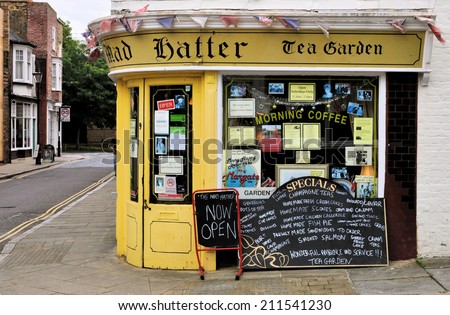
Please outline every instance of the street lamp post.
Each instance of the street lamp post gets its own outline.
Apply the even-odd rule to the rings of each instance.
[[[38,71],[33,73],[36,85],[36,89],[37,107],[37,143],[38,149],[35,164],[40,166],[41,162],[41,158],[40,137],[40,85],[42,78],[43,74]]]

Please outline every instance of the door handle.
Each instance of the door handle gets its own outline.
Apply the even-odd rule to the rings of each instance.
[[[144,199],[144,209],[147,209],[151,211],[151,207],[148,206],[147,201],[148,200]]]

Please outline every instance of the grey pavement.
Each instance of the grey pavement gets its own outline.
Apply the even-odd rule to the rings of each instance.
[[[421,266],[413,260],[392,262],[386,267],[342,268],[312,268],[289,270],[261,271],[244,271],[239,281],[234,280],[235,268],[228,268],[206,273],[203,282],[197,270],[187,271],[159,270],[138,268],[130,265],[116,254],[115,227],[115,201],[116,197],[115,178],[113,177],[61,210],[45,221],[10,240],[0,254],[0,294],[9,295],[189,295],[251,295],[399,295],[436,295],[449,294],[450,286],[450,258],[433,259],[423,260]],[[53,167],[82,158],[82,155],[64,154],[53,163],[44,163],[40,166],[34,165],[34,160],[27,159],[0,166],[0,179],[8,178],[40,168]]]

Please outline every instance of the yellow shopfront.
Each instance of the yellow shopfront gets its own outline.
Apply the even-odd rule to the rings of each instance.
[[[195,236],[192,207],[192,193],[197,190],[230,187],[239,188],[242,199],[256,199],[268,196],[294,173],[342,180],[348,187],[352,176],[368,182],[352,183],[362,191],[355,191],[355,198],[384,197],[385,140],[384,135],[386,80],[385,72],[389,69],[414,72],[423,68],[425,32],[337,32],[329,39],[319,32],[298,33],[284,30],[195,30],[148,31],[104,35],[100,41],[118,91],[117,114],[118,160],[117,171],[117,251],[131,264],[147,268],[197,269]],[[215,269],[217,261],[215,252],[200,252],[204,269]],[[237,175],[243,160],[243,166],[257,170],[243,176]]]

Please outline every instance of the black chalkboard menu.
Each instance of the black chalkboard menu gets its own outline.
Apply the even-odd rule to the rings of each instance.
[[[197,235],[198,244],[207,247],[218,247],[222,248],[239,246],[239,228],[238,204],[237,192],[234,190],[219,190],[215,191],[200,191],[193,194],[194,198],[193,202],[196,219]]]
[[[265,269],[299,267],[316,267],[382,265],[388,265],[387,241],[384,199],[356,199],[337,183],[327,179],[316,177],[305,177],[295,179],[280,186],[267,200],[241,200],[240,204],[243,251],[243,269]]]

